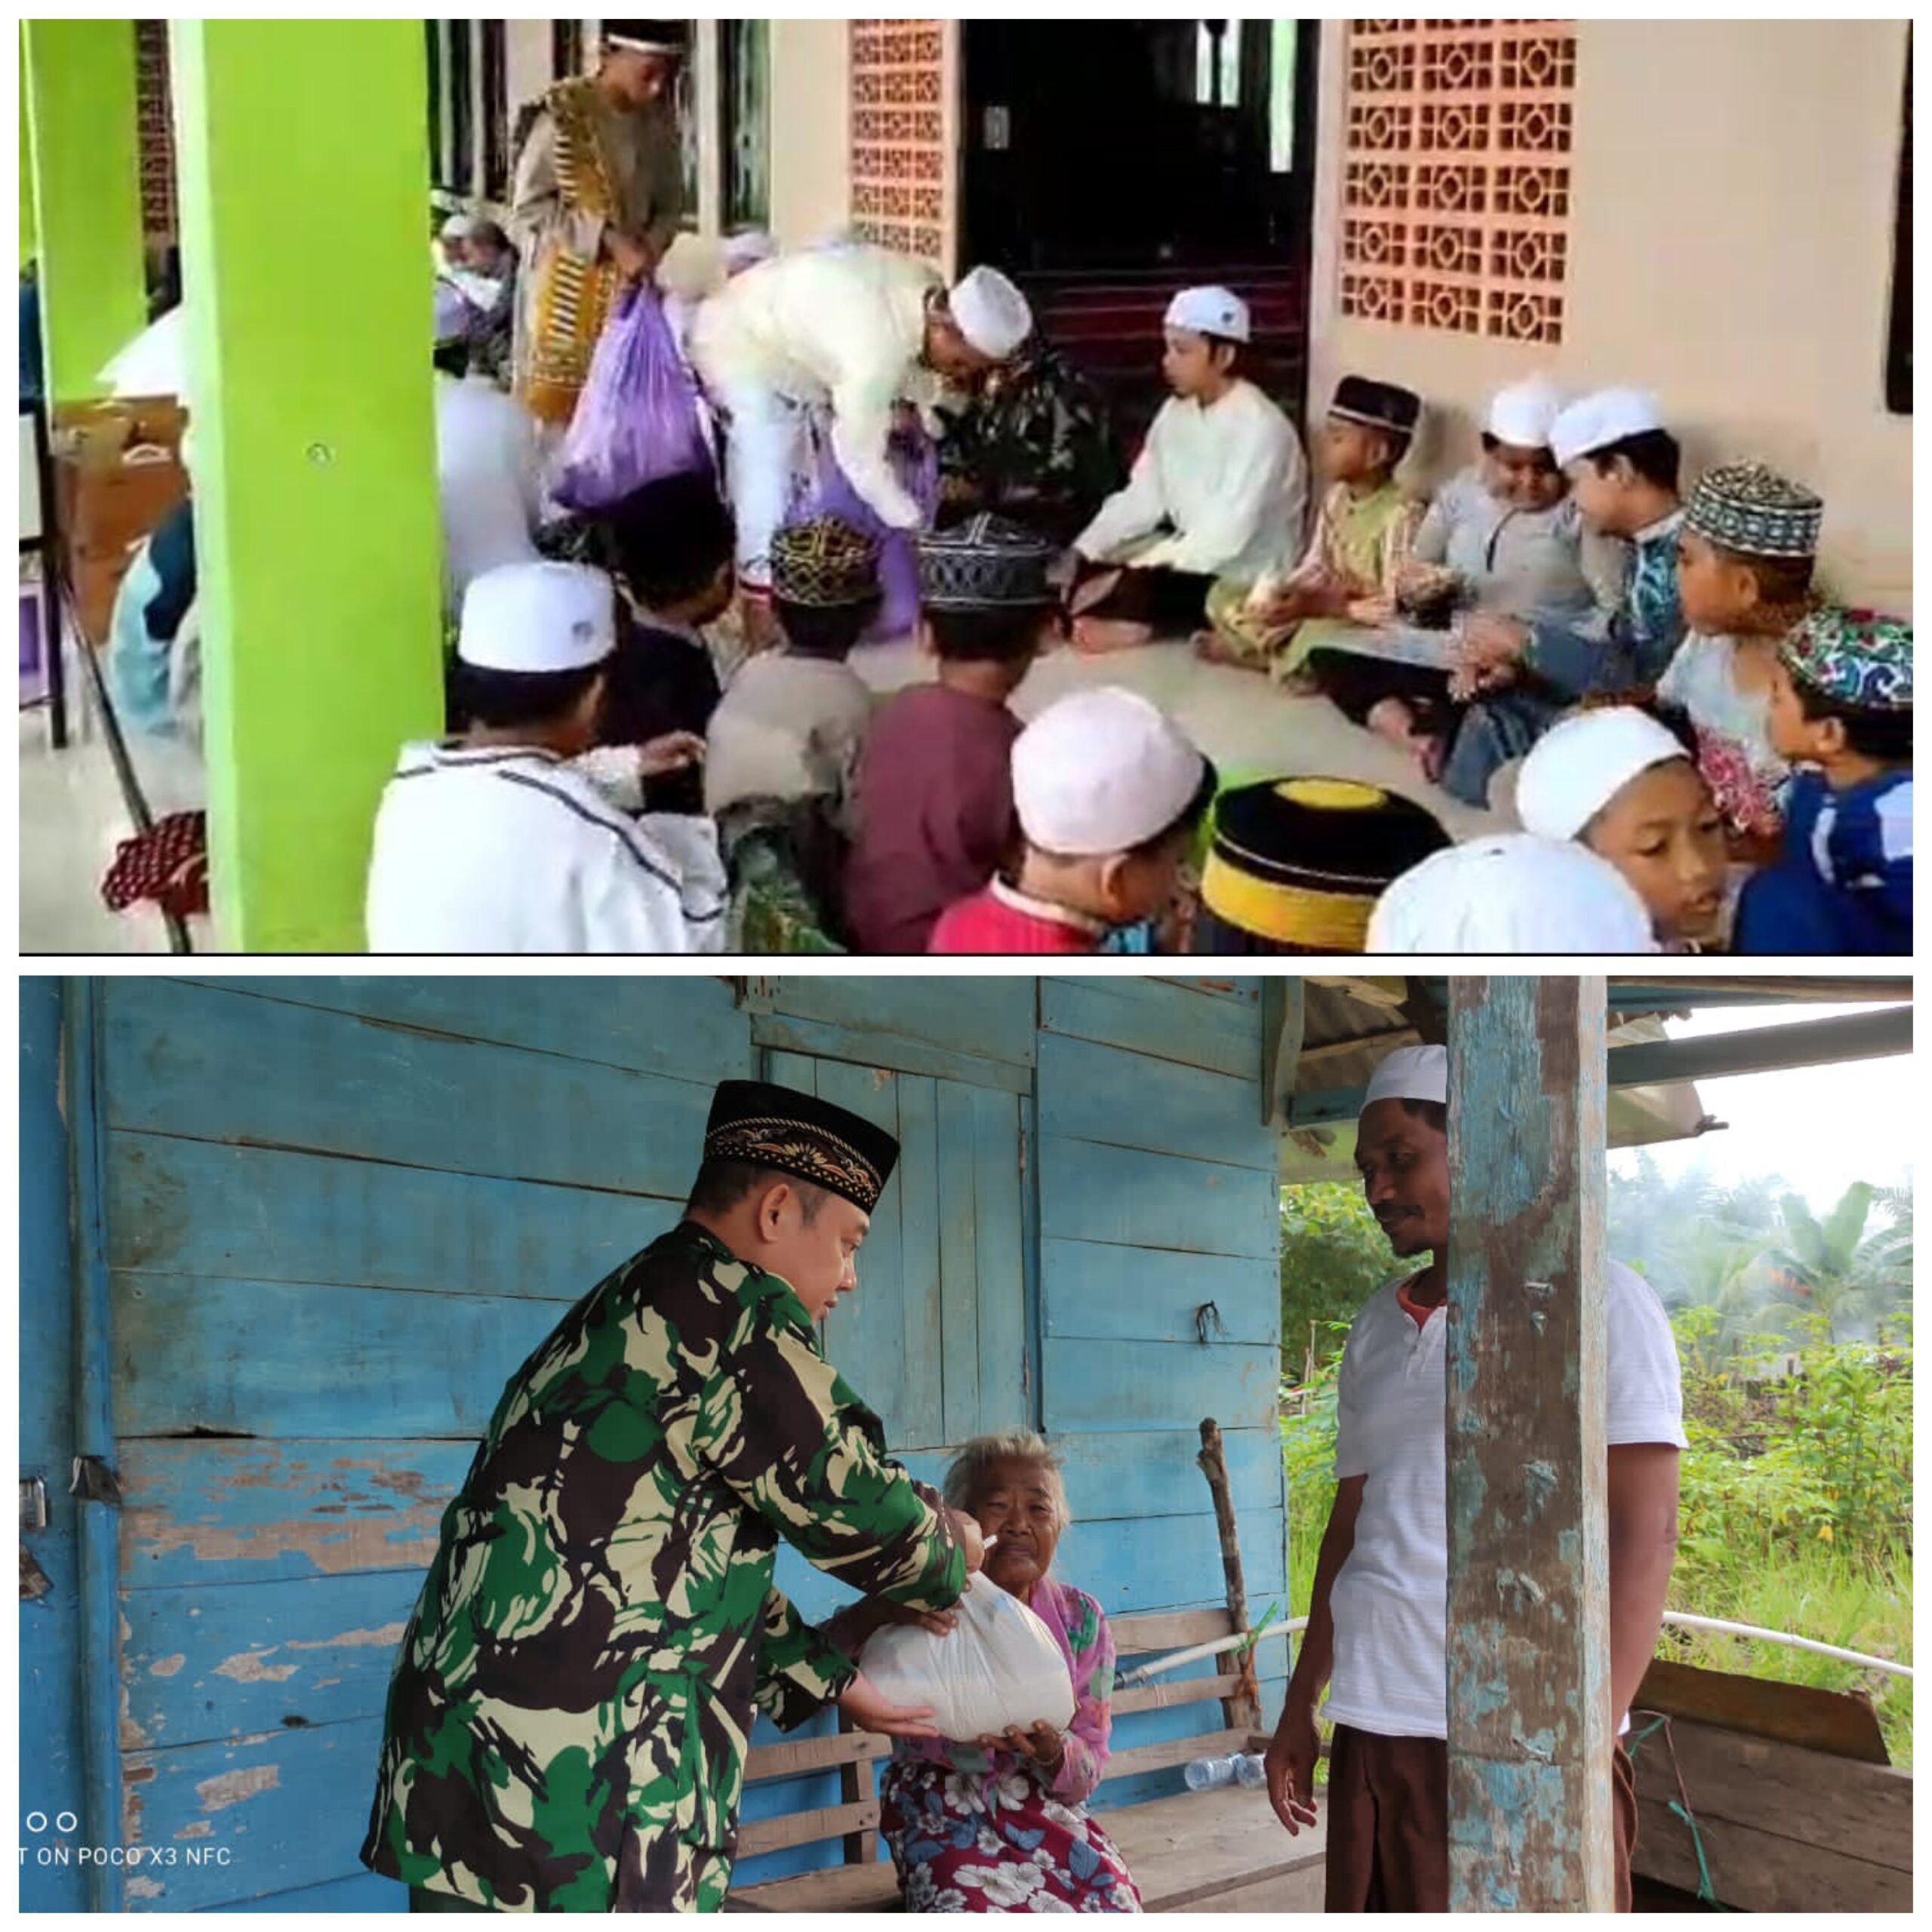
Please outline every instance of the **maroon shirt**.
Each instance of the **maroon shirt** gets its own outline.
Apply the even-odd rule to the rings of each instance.
[[[922,954],[942,912],[982,889],[1010,855],[1017,838],[1010,758],[1021,725],[1007,706],[934,684],[903,691],[884,708],[868,731],[855,785],[857,829],[845,876],[846,918],[860,951],[871,955]]]

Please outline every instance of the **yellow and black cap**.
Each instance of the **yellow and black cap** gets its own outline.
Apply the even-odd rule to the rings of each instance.
[[[1223,797],[1217,807],[1215,835],[1202,879],[1202,896],[1212,931],[1222,928],[1227,945],[1203,949],[1241,951],[1269,948],[1300,953],[1361,954],[1366,946],[1370,918],[1378,900],[1393,881],[1453,841],[1441,824],[1423,808],[1379,787],[1346,780],[1308,777],[1247,786]]]

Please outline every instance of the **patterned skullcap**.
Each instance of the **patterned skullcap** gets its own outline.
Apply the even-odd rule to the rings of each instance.
[[[1052,543],[1010,520],[983,513],[946,530],[923,534],[918,540],[921,606],[926,609],[1051,608],[1062,601],[1060,594],[1049,579],[1049,571],[1058,554]]]
[[[771,555],[772,596],[778,601],[813,608],[844,608],[872,602],[881,595],[878,546],[873,539],[841,518],[824,516],[783,528],[773,540]]]
[[[1794,627],[1781,646],[1782,659],[1794,678],[1832,701],[1857,710],[1908,711],[1912,708],[1913,630],[1909,623],[1865,611],[1827,606],[1815,611]]]
[[[1360,423],[1404,437],[1414,434],[1422,413],[1422,401],[1414,392],[1398,386],[1352,375],[1343,377],[1339,383],[1328,413],[1331,417]]]
[[[1215,835],[1202,881],[1203,903],[1214,920],[1232,931],[1229,951],[1245,950],[1239,940],[1258,940],[1297,952],[1358,954],[1364,951],[1374,907],[1393,881],[1452,842],[1442,826],[1424,808],[1373,785],[1309,777],[1253,785],[1225,795],[1217,806]]]
[[[1812,558],[1817,553],[1824,511],[1823,500],[1810,491],[1780,475],[1761,463],[1749,463],[1711,470],[1699,480],[1686,511],[1685,526],[1713,545],[1744,556],[1770,558]]]
[[[736,1161],[785,1174],[838,1194],[869,1214],[874,1210],[896,1164],[900,1148],[896,1138],[859,1116],[814,1096],[768,1083],[735,1080],[719,1083],[709,1118],[704,1150],[705,1160]]]

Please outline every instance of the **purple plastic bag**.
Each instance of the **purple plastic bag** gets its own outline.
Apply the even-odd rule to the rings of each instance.
[[[896,530],[886,524],[861,496],[836,460],[829,436],[814,434],[818,470],[817,482],[794,511],[792,521],[822,516],[837,517],[876,540],[880,546],[881,612],[866,633],[866,641],[891,641],[910,635],[918,626],[920,609],[917,531]],[[897,480],[921,509],[922,525],[930,528],[940,500],[937,453],[931,438],[921,431],[894,432],[888,456]]]
[[[713,462],[694,386],[655,292],[639,285],[621,293],[593,355],[591,368],[568,432],[555,497],[567,509],[586,514],[611,506],[651,482],[675,475],[712,471]]]

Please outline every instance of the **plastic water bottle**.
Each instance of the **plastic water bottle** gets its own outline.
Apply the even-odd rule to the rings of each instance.
[[[1188,1763],[1184,1768],[1184,1780],[1189,1791],[1200,1792],[1221,1788],[1237,1783],[1244,1789],[1262,1789],[1266,1784],[1265,1761],[1260,1755],[1244,1754],[1196,1759]]]
[[[1238,1759],[1233,1755],[1213,1758],[1203,1758],[1189,1761],[1184,1768],[1184,1780],[1189,1791],[1199,1792],[1225,1787],[1236,1781]]]

